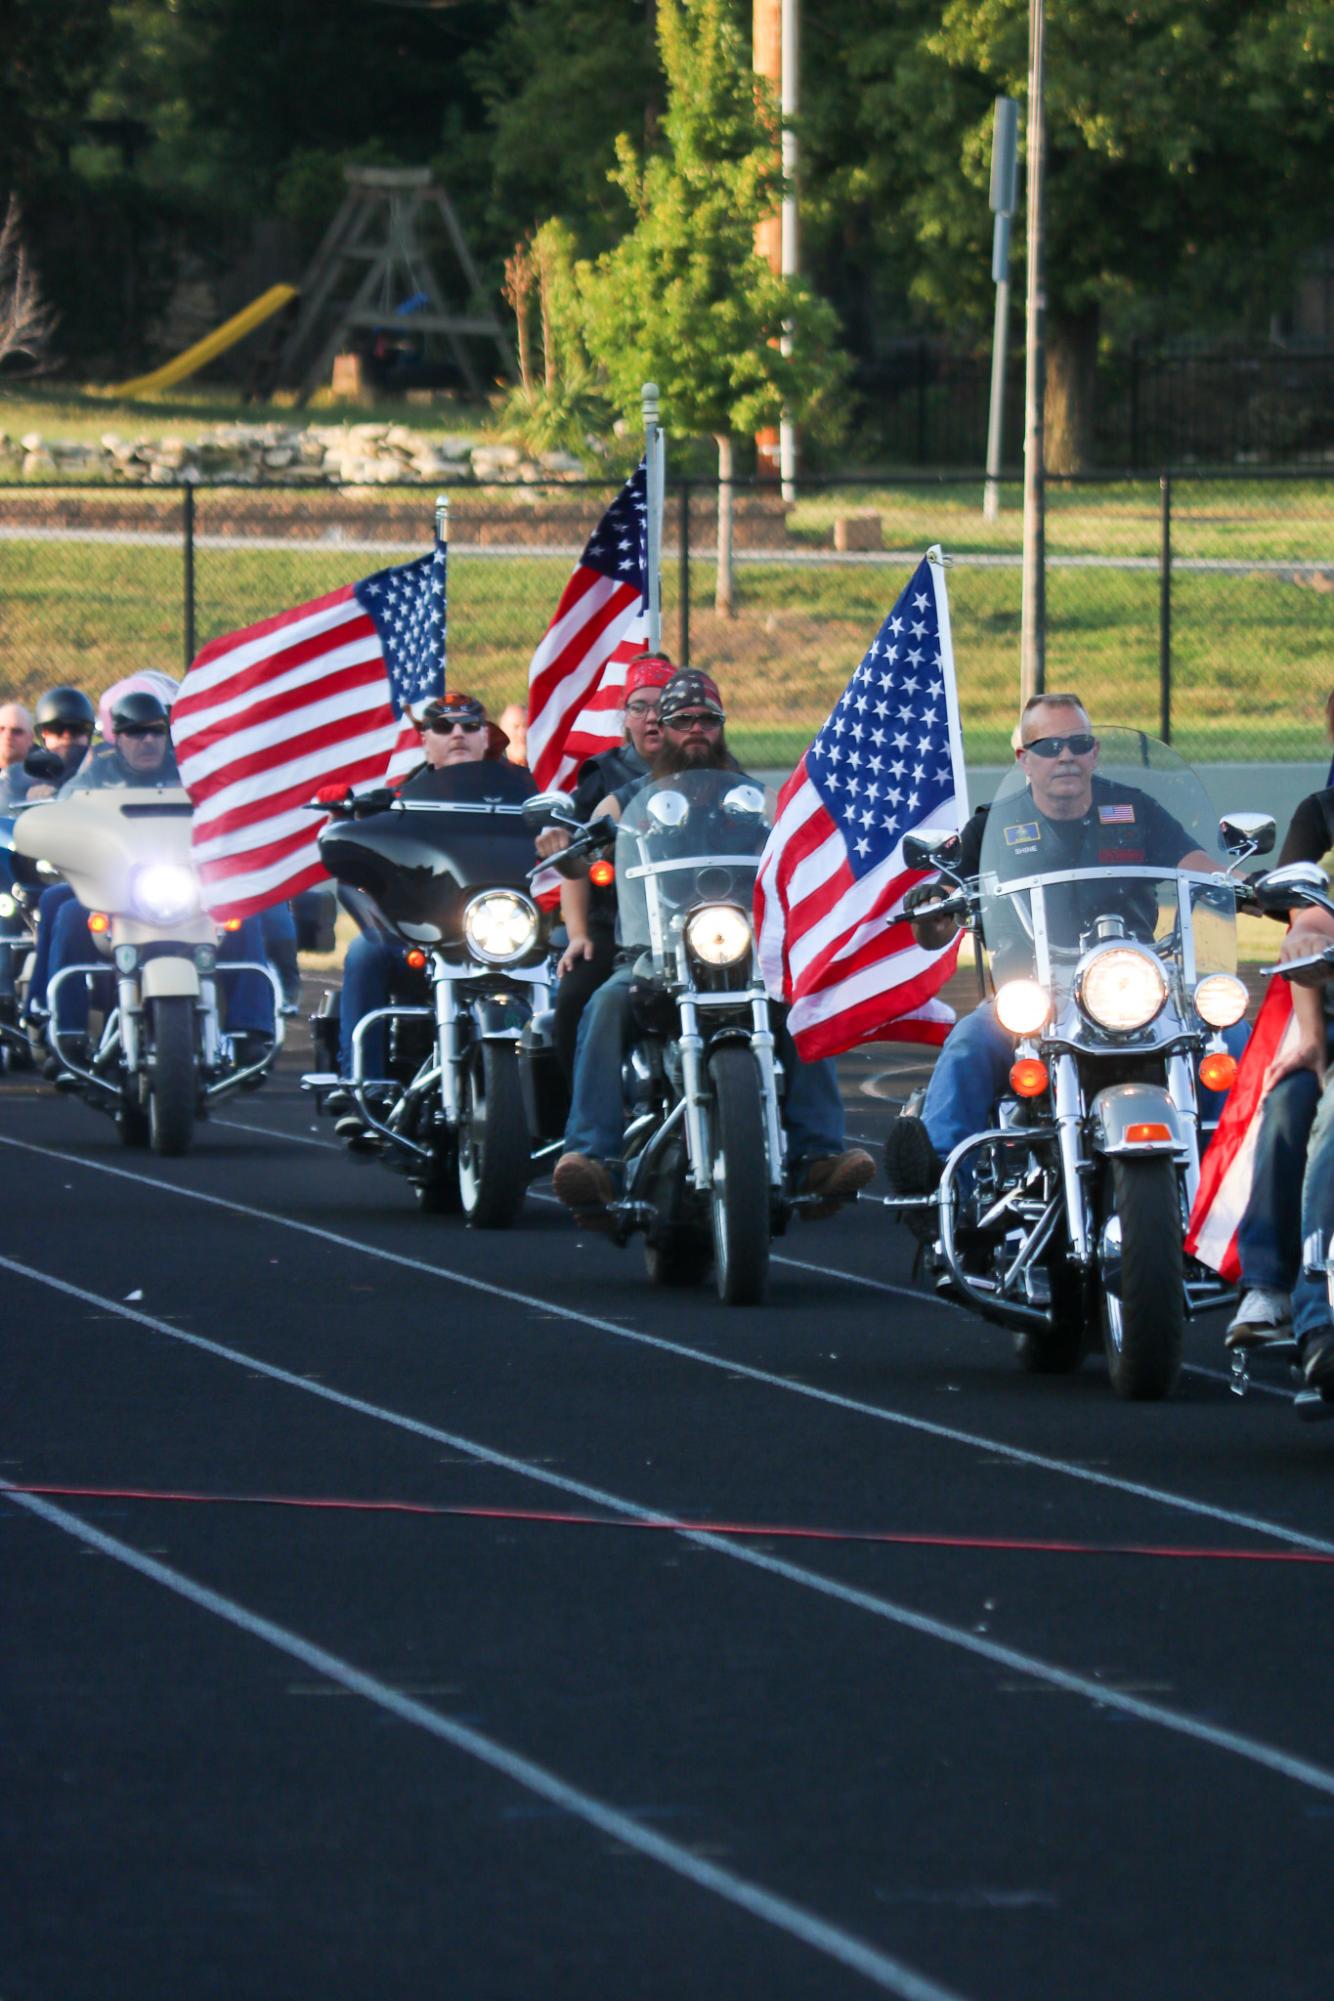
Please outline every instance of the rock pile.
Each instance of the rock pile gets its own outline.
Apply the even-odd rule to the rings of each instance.
[[[368,487],[413,481],[436,486],[460,482],[532,484],[583,478],[580,460],[564,452],[546,452],[530,458],[519,447],[415,430],[405,425],[372,423],[296,426],[267,422],[216,425],[198,439],[126,437],[107,431],[96,445],[49,438],[32,431],[15,440],[0,431],[0,476],[44,480],[58,477],[170,486],[214,480],[231,484],[325,483]]]

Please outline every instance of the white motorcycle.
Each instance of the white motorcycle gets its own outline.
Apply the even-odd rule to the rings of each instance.
[[[203,907],[200,882],[191,861],[192,804],[179,786],[91,787],[28,806],[17,816],[14,849],[63,876],[88,914],[90,958],[55,972],[48,985],[48,1041],[62,1069],[61,1084],[115,1118],[124,1143],[175,1156],[189,1149],[195,1124],[217,1100],[244,1085],[257,1083],[273,1062],[282,1034],[279,984],[266,962],[229,962],[227,971],[263,973],[275,996],[275,1041],[259,1062],[241,1061],[220,1023],[217,987],[217,947],[225,929]],[[78,1032],[57,1028],[59,994],[66,985],[95,976],[114,982],[114,1001],[104,1009],[101,1031],[85,1061],[80,1059]]]

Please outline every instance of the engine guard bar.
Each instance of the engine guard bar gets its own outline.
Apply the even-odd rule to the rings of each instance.
[[[283,994],[280,980],[266,962],[236,961],[215,968],[211,976],[216,980],[220,973],[247,971],[262,973],[266,978],[273,993],[274,1005],[274,1032],[271,1049],[259,1060],[232,1070],[223,1078],[206,1086],[204,1094],[206,1101],[236,1088],[250,1077],[265,1074],[272,1068],[284,1040],[284,1023],[282,1013]]]
[[[64,1043],[82,1032],[78,1029],[62,1030],[56,1024],[56,997],[64,981],[114,971],[105,961],[64,967],[51,976],[47,989],[51,1010],[46,1037],[56,1058],[68,1072],[114,1099],[121,1095],[121,1087],[74,1060]],[[274,995],[274,1037],[271,1049],[258,1061],[232,1069],[224,1077],[204,1087],[202,1095],[206,1101],[234,1089],[251,1076],[262,1075],[272,1067],[283,1041],[282,992],[279,980],[265,962],[236,961],[219,970],[259,972],[265,977]],[[112,1039],[119,1015],[118,1007],[106,1017],[99,1057]],[[218,968],[209,976],[216,979]]]
[[[638,1203],[634,1190],[648,1163],[653,1160],[661,1149],[667,1137],[684,1118],[687,1100],[681,1097],[666,1118],[628,1165],[626,1203],[633,1207],[646,1207],[652,1212],[652,1205]],[[627,1137],[632,1137],[637,1127],[632,1125]]]
[[[1052,1312],[1005,1297],[1002,1288],[1022,1273],[1045,1245],[1055,1223],[1057,1209],[1064,1206],[1063,1194],[1053,1198],[1033,1225],[1004,1278],[994,1285],[983,1284],[965,1274],[955,1245],[955,1181],[962,1163],[972,1153],[993,1142],[1027,1145],[1054,1136],[1055,1127],[1021,1128],[996,1128],[967,1138],[954,1148],[944,1166],[936,1198],[941,1251],[951,1283],[968,1300],[987,1313],[1001,1316],[1016,1325],[1046,1327],[1054,1324]]]
[[[347,1084],[367,1125],[391,1144],[424,1161],[431,1161],[431,1149],[422,1146],[391,1126],[371,1109],[366,1094],[368,1084],[380,1081],[367,1078],[364,1065],[364,1039],[371,1027],[379,1022],[392,1019],[416,1019],[435,1022],[434,1008],[398,1005],[373,1010],[364,1015],[354,1027],[352,1038],[352,1074]],[[409,1099],[412,1090],[410,1085],[405,1093],[402,1089],[389,1116]]]

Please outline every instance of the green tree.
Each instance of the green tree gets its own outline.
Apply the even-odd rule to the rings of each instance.
[[[1301,256],[1334,229],[1334,9],[1324,0],[1066,0],[1047,9],[1047,131],[1048,451],[1054,469],[1072,469],[1086,459],[1091,435],[1093,363],[1105,325],[1166,331],[1254,327],[1286,296]],[[825,257],[841,254],[850,211],[862,215],[881,269],[902,276],[913,299],[945,327],[981,330],[990,314],[988,176],[994,95],[1026,96],[1028,0],[905,0],[889,14],[874,0],[848,0],[837,49],[817,40],[808,162],[822,196],[812,215]]]
[[[755,251],[755,228],[782,198],[777,119],[771,95],[752,72],[748,50],[729,0],[659,0],[658,37],[667,86],[661,150],[643,159],[627,135],[618,138],[614,176],[633,209],[634,225],[615,247],[581,270],[589,352],[605,369],[614,401],[627,419],[637,422],[644,380],[658,383],[665,428],[679,434],[711,437],[717,446],[719,479],[717,610],[732,613],[731,504],[735,438],[777,420],[784,410],[809,428],[832,425],[845,365],[836,349],[837,317],[804,283],[777,278]],[[786,356],[778,344],[786,327],[794,337]]]

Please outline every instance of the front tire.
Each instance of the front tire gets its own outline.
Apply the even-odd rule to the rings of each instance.
[[[1184,1337],[1184,1279],[1181,1212],[1177,1170],[1172,1159],[1160,1156],[1135,1159],[1120,1157],[1111,1159],[1104,1206],[1104,1234],[1120,1226],[1120,1294],[1099,1288],[1104,1346],[1112,1385],[1119,1396],[1132,1400],[1158,1400],[1172,1393],[1181,1371]]]
[[[194,1001],[187,995],[161,996],[151,1002],[152,1062],[149,1107],[149,1140],[153,1152],[165,1156],[177,1156],[189,1150],[195,1119],[197,1082],[194,1040]]]
[[[716,1285],[719,1299],[728,1304],[758,1304],[764,1299],[768,1281],[770,1242],[770,1195],[767,1146],[759,1077],[750,1048],[727,1043],[713,1052],[709,1064],[714,1100],[712,1112],[713,1169],[710,1199]]]
[[[512,1226],[523,1204],[532,1161],[516,1051],[512,1043],[487,1041],[473,1046],[467,1062],[465,1099],[458,1134],[458,1179],[462,1210],[469,1223],[478,1228],[499,1229]]]

